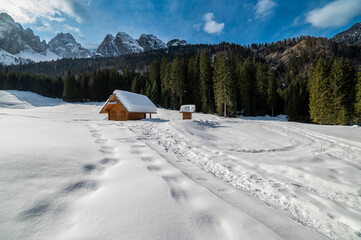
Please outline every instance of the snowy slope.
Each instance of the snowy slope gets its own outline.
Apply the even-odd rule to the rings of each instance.
[[[361,128],[330,126],[326,127],[287,122],[280,118],[255,118],[225,119],[212,115],[194,113],[194,120],[182,121],[180,112],[160,109],[153,120],[119,122],[107,121],[105,116],[98,113],[103,103],[72,104],[64,103],[60,100],[45,98],[29,92],[9,91],[0,91],[0,131],[2,135],[0,139],[0,193],[0,235],[5,239],[326,239],[357,239],[361,229],[361,138]]]

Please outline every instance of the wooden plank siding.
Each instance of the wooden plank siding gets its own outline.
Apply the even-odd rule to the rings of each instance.
[[[183,120],[192,119],[192,113],[190,112],[183,112]]]

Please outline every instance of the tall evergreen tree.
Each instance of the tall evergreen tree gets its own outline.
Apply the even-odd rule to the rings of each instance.
[[[160,84],[160,65],[158,61],[156,60],[154,60],[151,64],[150,68],[149,77],[150,82],[151,86],[150,99],[155,103],[159,104],[160,100]]]
[[[257,102],[256,106],[257,110],[256,114],[259,115],[263,115],[267,114],[268,110],[267,100],[268,94],[268,83],[269,79],[268,72],[268,67],[266,64],[260,63],[258,65],[257,63],[256,78],[256,89],[257,99],[256,97]]]
[[[268,80],[267,97],[267,101],[269,108],[271,111],[271,115],[274,116],[274,111],[277,101],[277,86],[275,74],[270,66],[267,74]]]
[[[77,82],[75,77],[69,69],[66,77],[64,81],[63,100],[69,102],[74,102],[79,100],[78,89],[78,87]]]
[[[356,94],[355,109],[355,114],[356,120],[360,125],[361,123],[361,68],[360,68],[358,73],[357,76]]]
[[[331,90],[329,73],[330,71],[329,63],[324,60],[319,58],[312,70],[310,79],[309,83],[310,99],[310,117],[313,122],[319,124],[330,124],[334,123],[333,119],[332,94]]]
[[[332,92],[332,100],[334,112],[334,122],[338,124],[349,124],[352,119],[354,114],[355,92],[355,75],[355,71],[350,60],[342,58],[338,61],[334,61],[331,68],[331,76],[330,76]]]
[[[178,106],[176,105],[182,105],[182,98],[184,94],[185,70],[183,61],[176,57],[173,61],[171,66],[170,89],[172,94],[173,100],[173,107],[177,108]],[[179,101],[177,104],[177,101],[175,97],[179,97]]]
[[[201,111],[206,112],[211,112],[213,107],[212,104],[211,90],[212,78],[212,72],[211,65],[209,57],[205,51],[204,51],[200,54],[199,67],[199,82],[200,92],[199,92],[201,100],[202,105],[201,106]]]
[[[233,114],[235,113],[235,107],[236,101],[234,91],[235,84],[234,79],[234,75],[232,67],[232,60],[226,61],[225,57],[221,54],[218,54],[215,59],[214,63],[213,82],[215,102],[216,108],[219,115],[222,115],[222,111],[225,118],[227,115],[227,111]],[[227,108],[228,105],[228,110]]]
[[[243,65],[239,66],[241,68],[239,72],[240,76],[239,75],[240,92],[242,107],[243,112],[241,113],[244,115],[255,115],[256,113],[256,69],[254,64],[251,58],[248,58],[244,63]]]

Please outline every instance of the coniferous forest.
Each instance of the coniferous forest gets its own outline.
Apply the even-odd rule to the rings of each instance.
[[[262,44],[245,47],[223,43],[217,46],[195,48],[193,45],[190,51],[173,49],[170,53],[152,52],[146,55],[126,56],[117,60],[128,64],[120,66],[112,64],[117,62],[115,58],[108,59],[109,63],[104,63],[105,59],[93,59],[93,64],[100,64],[80,71],[71,67],[64,74],[64,68],[57,74],[55,62],[34,64],[14,67],[0,67],[0,89],[13,89],[31,91],[45,96],[61,98],[69,102],[96,101],[105,101],[116,88],[146,95],[157,105],[165,108],[178,109],[183,104],[195,104],[198,111],[232,117],[239,115],[250,116],[286,114],[291,121],[310,122],[318,124],[344,124],[361,123],[361,74],[356,69],[354,61],[360,60],[360,49],[341,45],[326,40],[307,37],[298,39],[291,39],[270,44]],[[317,50],[318,45],[326,43],[330,44],[330,52]],[[65,59],[59,61],[75,65],[87,60]],[[287,58],[277,59],[280,51],[288,52]],[[44,74],[37,74],[29,70],[31,65]],[[142,66],[129,64],[137,60],[143,62]]]

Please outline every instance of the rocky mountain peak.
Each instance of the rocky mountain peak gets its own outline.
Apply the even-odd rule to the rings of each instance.
[[[167,47],[182,46],[188,45],[188,44],[185,40],[173,39],[174,40],[170,40],[167,44]]]
[[[0,21],[10,23],[15,23],[14,19],[9,15],[6,13],[0,13]]]
[[[149,51],[154,50],[161,49],[166,47],[165,43],[152,34],[142,34],[138,40],[137,41],[140,46],[145,50],[143,51]]]
[[[335,35],[331,40],[333,40],[337,42],[340,42],[348,44],[356,44],[360,45],[361,43],[361,22],[355,24],[350,28],[342,32]]]
[[[83,58],[90,57],[90,53],[88,49],[83,48],[80,44],[76,42],[75,38],[69,33],[58,33],[54,38],[49,41],[48,45],[50,50],[58,55],[58,56],[66,58]]]

